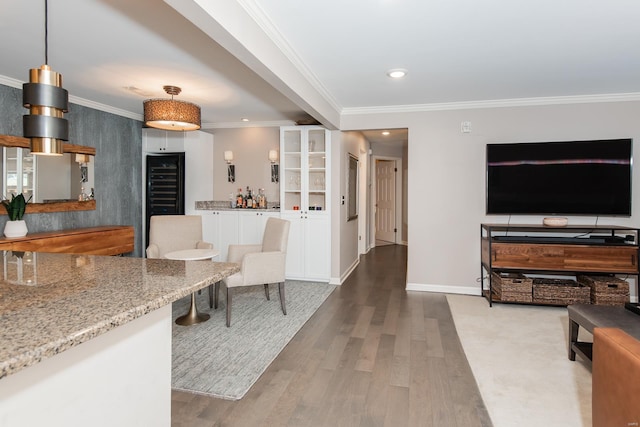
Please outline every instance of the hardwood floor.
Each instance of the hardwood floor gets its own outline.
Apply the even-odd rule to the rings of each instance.
[[[445,296],[440,294],[405,291],[406,246],[393,245],[374,248],[362,258],[359,266],[345,283],[333,292],[320,308],[274,361],[243,399],[234,402],[181,392],[172,391],[172,423],[173,427],[226,426],[429,426],[437,427],[486,426],[492,425],[458,338]]]

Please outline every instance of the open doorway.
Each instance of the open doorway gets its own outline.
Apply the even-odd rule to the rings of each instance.
[[[370,144],[370,163],[368,213],[368,238],[368,248],[392,244],[407,244],[407,183],[408,129],[386,129],[361,131]]]

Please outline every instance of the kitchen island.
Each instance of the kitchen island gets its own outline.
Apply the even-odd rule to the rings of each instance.
[[[171,413],[171,303],[239,271],[239,264],[202,261],[175,261],[171,260],[60,254],[5,252],[2,257],[2,273],[0,283],[0,426],[61,425],[123,426],[134,425],[169,426]]]

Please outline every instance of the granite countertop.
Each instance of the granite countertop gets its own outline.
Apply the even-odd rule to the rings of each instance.
[[[11,252],[4,252],[0,278],[0,379],[91,339],[192,293],[239,271],[239,264],[202,261],[177,261],[173,260],[62,254],[28,253],[20,260],[13,256]]]
[[[267,208],[230,208],[230,201],[195,201],[195,210],[206,210],[227,211],[250,212],[254,211],[269,212],[280,212],[279,203],[275,202],[267,202]]]

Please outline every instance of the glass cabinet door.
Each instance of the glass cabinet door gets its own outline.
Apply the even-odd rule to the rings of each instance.
[[[3,147],[3,174],[2,196],[10,199],[12,194],[16,194],[23,193],[26,200],[33,195],[35,175],[35,158],[28,149],[13,147]]]
[[[308,134],[308,140],[307,163],[308,167],[307,186],[307,192],[308,210],[326,210],[326,152],[325,129],[318,129],[316,130],[310,130]]]
[[[303,203],[302,192],[303,185],[302,164],[302,132],[299,130],[285,130],[283,136],[283,147],[281,155],[281,163],[284,163],[284,168],[281,172],[283,176],[281,178],[280,185],[285,187],[283,192],[284,200],[281,200],[282,207],[286,210],[300,210]]]

